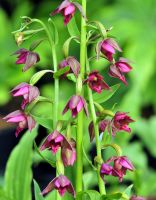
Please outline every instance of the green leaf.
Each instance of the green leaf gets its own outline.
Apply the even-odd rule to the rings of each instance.
[[[70,70],[70,68],[71,67],[67,66],[63,68],[54,73],[53,77],[55,78],[55,79],[60,77],[60,76],[64,74]]]
[[[34,190],[35,196],[35,200],[44,200],[43,196],[41,195],[41,191],[38,184],[35,180],[33,180],[34,184]]]
[[[34,40],[29,49],[31,51],[32,51],[40,45],[45,39],[39,39],[35,41]]]
[[[39,156],[48,163],[54,168],[56,167],[56,163],[49,159],[44,156],[39,150],[37,146],[35,140],[34,142],[34,147]]]
[[[45,74],[51,72],[49,73],[53,73],[53,71],[51,70],[42,70],[38,72],[33,75],[30,81],[30,84],[33,85],[34,85],[39,81],[41,77],[45,75]]]
[[[76,200],[100,200],[100,193],[94,190],[87,190],[82,192],[81,192],[77,194]]]
[[[128,197],[128,200],[131,196],[131,192],[133,185],[133,184],[129,186],[128,186],[123,193],[123,197],[124,196]]]
[[[50,130],[50,132],[53,128],[53,121],[51,118],[41,117],[40,117],[33,115],[32,116],[35,120],[37,123],[46,128]]]
[[[120,200],[122,196],[122,193],[115,193],[113,194],[102,195],[100,199],[101,200]]]
[[[54,22],[50,17],[48,20],[50,32],[51,32],[53,39],[53,41],[55,45],[58,44],[59,40],[59,36],[57,28]]]
[[[67,73],[67,78],[75,83],[76,83],[76,78],[74,74],[72,73],[68,74]]]
[[[80,37],[80,32],[77,26],[76,22],[75,17],[72,17],[72,18],[68,24],[67,25],[68,31],[70,35],[71,36],[75,36]]]
[[[11,154],[7,163],[5,174],[5,191],[8,196],[13,199],[18,200],[31,200],[31,191],[32,171],[31,167],[32,163],[32,155],[33,151],[32,149],[34,140],[37,135],[37,128],[35,128],[31,133],[28,131],[26,132],[19,143],[14,149]]]
[[[107,34],[106,30],[104,26],[101,22],[97,21],[91,21],[90,24],[92,23],[95,24],[96,27],[99,32],[100,32],[101,36],[105,38],[107,35]]]
[[[69,50],[70,44],[72,40],[77,39],[77,37],[76,36],[72,36],[66,40],[63,46],[63,48],[64,56],[67,57],[69,56]]]
[[[110,90],[102,90],[104,91],[100,94],[96,93],[93,94],[93,98],[95,102],[100,103],[106,102],[108,100],[112,97],[119,88],[120,86],[120,84],[115,84],[117,85],[112,86]]]

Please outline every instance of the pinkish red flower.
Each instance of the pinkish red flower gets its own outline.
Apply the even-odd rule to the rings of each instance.
[[[99,132],[100,134],[104,132],[109,123],[109,121],[107,120],[104,120],[100,121],[98,125],[99,125]],[[92,142],[95,136],[95,134],[93,122],[92,121],[89,125],[88,129],[90,137],[90,142]]]
[[[98,71],[95,70],[91,72],[88,76],[87,80],[84,82],[88,82],[89,87],[94,91],[98,93],[101,93],[103,89],[104,90],[108,90],[110,89],[106,82],[104,81],[102,76],[100,75]]]
[[[103,179],[104,177],[104,175],[112,175],[113,171],[113,167],[106,163],[104,163],[101,165],[100,174]]]
[[[113,55],[115,54],[116,50],[120,51],[120,52],[122,51],[118,44],[114,39],[110,38],[103,40],[99,45],[99,50],[105,55],[107,59],[111,62],[113,61]]]
[[[115,62],[115,64],[111,65],[109,71],[109,75],[115,78],[117,78],[121,80],[126,86],[127,84],[126,80],[124,74],[125,73],[127,73],[131,71],[132,69],[132,67],[130,65],[128,60],[124,58],[120,58],[118,62]]]
[[[75,197],[75,191],[73,187],[71,182],[70,181],[67,177],[63,175],[59,175],[59,176],[53,179],[42,192],[42,195],[44,195],[54,190],[55,188],[58,191],[61,196],[64,196],[65,192],[67,192],[71,194]]]
[[[51,13],[52,16],[59,13],[63,15],[64,17],[64,24],[67,25],[74,15],[76,10],[76,9],[75,5],[68,0],[64,0],[58,8]]]
[[[112,175],[117,176],[118,176],[120,182],[122,182],[123,178],[123,177],[126,173],[127,170],[133,171],[134,169],[134,167],[130,160],[127,160],[129,159],[125,156],[120,156],[122,157],[115,157],[113,158],[114,164],[113,168],[114,170],[114,174]]]
[[[34,65],[35,64],[40,61],[40,58],[38,54],[34,52],[24,49],[20,49],[13,54],[14,55],[18,55],[17,58],[18,58],[16,62],[16,64],[25,64],[23,68],[23,72],[24,72]]]
[[[24,109],[27,104],[30,103],[40,95],[40,93],[37,87],[29,85],[30,84],[24,83],[20,83],[22,84],[17,85],[11,92],[14,97],[21,96],[23,96],[24,99],[22,103],[21,108]]]
[[[75,73],[74,74],[77,78],[80,70],[80,63],[73,57],[71,56],[65,59],[61,62],[59,64],[59,69],[63,68],[67,66],[71,67],[70,68],[70,70],[64,74],[65,77],[68,73],[73,72],[71,73]]]
[[[46,137],[46,138],[40,148],[41,152],[42,151],[46,149],[47,149],[51,150],[53,154],[57,154],[56,153],[58,150],[62,145],[63,139],[64,141],[64,136],[59,132],[56,130],[54,131]]]
[[[67,103],[63,111],[63,115],[64,114],[70,109],[72,113],[72,117],[75,118],[79,112],[80,112],[83,108],[85,112],[88,117],[88,111],[85,99],[82,97],[78,95],[75,95],[71,97]]]
[[[116,113],[112,120],[110,124],[110,128],[112,129],[112,135],[115,136],[116,132],[121,131],[125,131],[129,133],[131,132],[131,130],[128,125],[130,124],[128,123],[136,122],[128,116],[127,113],[123,112],[116,112]]]
[[[19,110],[17,110],[9,114],[5,117],[3,119],[10,123],[15,123],[17,124],[16,133],[15,132],[16,138],[22,130],[28,128],[30,132],[34,127],[35,127],[36,123],[34,119],[29,115],[27,115],[21,111]]]
[[[122,182],[123,178],[123,177],[126,173],[127,170],[133,171],[134,169],[134,167],[130,160],[125,156],[118,156],[120,157],[115,156],[113,157],[111,157],[111,158],[101,165],[101,168],[100,173],[102,178],[104,178],[104,175],[111,175],[119,178],[119,181]],[[111,162],[113,162],[113,166],[110,165]]]
[[[73,139],[69,141],[67,142],[69,143],[65,142],[63,143],[61,151],[61,155],[63,163],[65,167],[68,166],[73,166],[74,163],[76,159],[76,150],[75,148],[76,144],[74,140]]]

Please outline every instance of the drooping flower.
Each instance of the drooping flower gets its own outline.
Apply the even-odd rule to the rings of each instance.
[[[113,173],[113,167],[106,163],[104,163],[101,165],[100,174],[103,179],[104,177],[104,175],[112,175]]]
[[[14,97],[20,96],[23,96],[24,99],[22,103],[21,108],[24,109],[27,104],[30,103],[37,98],[40,94],[40,93],[37,87],[29,85],[30,84],[24,83],[22,83],[18,85],[13,89],[12,88],[11,92]]]
[[[134,167],[130,160],[127,160],[129,159],[125,156],[121,156],[119,157],[115,157],[113,158],[114,162],[114,167],[113,165],[114,173],[113,175],[116,176],[118,176],[120,182],[122,182],[123,178],[123,177],[126,173],[127,170],[133,171],[134,169]]]
[[[127,113],[123,112],[116,112],[116,113],[112,120],[110,124],[110,128],[112,129],[112,135],[115,136],[116,132],[121,131],[125,131],[129,133],[131,132],[131,130],[128,125],[130,124],[128,123],[136,122],[128,116]]]
[[[64,0],[57,9],[52,12],[51,15],[52,16],[59,13],[63,15],[64,17],[64,24],[67,25],[74,15],[76,10],[76,9],[75,5],[68,0]]]
[[[109,120],[104,120],[100,121],[98,125],[99,125],[99,132],[100,134],[104,132],[105,131],[107,126],[108,126],[109,122]],[[88,128],[90,138],[90,142],[92,142],[95,136],[94,126],[92,121],[91,121]]]
[[[75,146],[76,148],[76,143],[73,139],[68,142],[70,143],[65,142],[64,141],[62,147],[61,151],[61,155],[63,163],[65,167],[68,166],[73,166],[74,163],[76,159],[76,151]],[[70,144],[70,149],[69,147]]]
[[[31,131],[33,131],[31,130],[35,127],[36,123],[34,119],[29,115],[27,115],[23,112],[19,110],[17,110],[13,112],[4,117],[3,119],[10,123],[15,123],[17,124],[16,133],[15,132],[16,138],[22,130],[28,128],[30,132]]]
[[[71,194],[75,197],[75,191],[73,187],[71,182],[70,181],[67,177],[63,175],[59,175],[59,176],[53,179],[42,192],[42,195],[44,195],[54,190],[55,188],[58,191],[61,196],[64,196],[65,192],[67,192]]]
[[[13,54],[14,55],[18,55],[17,58],[18,58],[16,62],[16,64],[25,64],[22,70],[23,70],[24,73],[26,71],[35,64],[40,61],[40,58],[38,54],[34,52],[30,51],[26,49],[20,49]]]
[[[127,73],[131,71],[132,69],[132,67],[130,65],[128,60],[124,58],[120,58],[119,61],[115,62],[115,64],[111,65],[109,71],[109,75],[115,78],[117,78],[122,81],[126,86],[127,84],[127,82],[125,78],[124,73]]]
[[[101,52],[102,53],[106,56],[106,57],[111,63],[113,60],[113,56],[115,53],[117,49],[120,53],[122,51],[118,44],[114,39],[110,38],[109,38],[107,39],[106,39],[99,43],[99,49]]]
[[[40,148],[41,152],[42,151],[46,149],[47,149],[51,150],[53,154],[57,154],[56,153],[58,150],[62,145],[63,139],[64,141],[64,136],[59,132],[56,130],[55,129],[52,133],[47,136]]]
[[[114,156],[112,157],[104,163],[101,166],[101,168],[100,173],[102,178],[104,178],[104,175],[111,175],[119,178],[119,181],[122,182],[123,178],[123,177],[126,173],[127,170],[133,171],[134,169],[134,167],[130,160],[125,156]],[[113,166],[110,165],[111,162],[113,162]]]
[[[101,76],[97,70],[95,70],[91,72],[88,76],[87,80],[84,82],[88,82],[89,87],[94,91],[98,93],[101,93],[103,89],[104,90],[108,90],[110,89],[106,82],[104,81],[102,76]]]
[[[140,196],[133,196],[129,199],[132,200],[145,200],[145,198]]]
[[[85,112],[88,117],[88,111],[85,99],[82,97],[78,95],[73,95],[69,100],[66,105],[63,111],[63,115],[64,114],[70,109],[72,113],[72,117],[75,118],[79,112],[80,112],[83,108]]]
[[[63,75],[65,76],[69,73],[71,72],[74,73],[74,74],[77,78],[80,70],[80,64],[74,57],[70,56],[68,57],[59,63],[59,69],[61,69],[67,66],[71,67],[70,68],[70,70]]]

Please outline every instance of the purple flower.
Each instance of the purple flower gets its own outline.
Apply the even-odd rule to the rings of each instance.
[[[42,151],[46,149],[52,150],[52,153],[55,154],[62,145],[63,139],[64,141],[64,136],[59,132],[56,130],[54,131],[46,137],[46,138],[40,148],[41,152]]]
[[[130,118],[127,114],[128,113],[122,112],[116,112],[116,113],[112,120],[110,124],[112,131],[112,135],[115,136],[116,132],[121,131],[125,131],[129,133],[131,132],[131,130],[128,125],[130,125],[128,124],[134,122],[134,120]]]
[[[125,156],[121,156],[117,157],[118,156],[115,156],[111,157],[111,158],[101,165],[101,168],[100,173],[102,178],[104,178],[104,175],[111,175],[119,178],[119,181],[122,182],[123,178],[123,177],[126,173],[127,170],[133,171],[134,169],[134,167],[130,160]],[[112,161],[114,165],[112,167],[110,164]]]
[[[27,71],[27,70],[35,64],[40,61],[40,58],[38,54],[34,52],[24,49],[20,49],[13,54],[14,55],[18,55],[17,59],[16,64],[25,64],[23,68],[23,72]]]
[[[104,81],[102,76],[100,75],[98,71],[95,70],[93,71],[89,74],[87,79],[86,82],[88,82],[89,87],[94,91],[98,93],[101,93],[103,89],[104,90],[108,90],[110,89],[106,82]]]
[[[99,132],[100,134],[104,132],[109,123],[109,121],[107,120],[104,120],[100,121],[98,125],[99,125]],[[92,121],[89,125],[88,129],[90,137],[90,142],[92,142],[95,136],[95,134],[93,122]]]
[[[105,55],[107,59],[111,62],[113,61],[113,55],[114,55],[116,50],[121,51],[119,52],[123,51],[121,49],[115,40],[111,38],[107,38],[109,39],[106,39],[101,42],[100,42],[99,46],[99,50]]]
[[[26,128],[28,128],[30,132],[34,127],[35,127],[36,123],[34,119],[29,115],[27,115],[21,111],[20,110],[16,110],[18,111],[15,111],[9,114],[6,117],[2,118],[8,122],[13,123],[14,123],[18,124],[16,130],[16,134],[15,132],[16,138],[22,130]]]
[[[40,93],[37,87],[29,85],[30,84],[24,83],[20,83],[22,84],[17,85],[11,92],[14,97],[21,96],[23,96],[24,99],[21,106],[22,108],[23,110],[27,104],[30,103],[40,95]]]
[[[80,63],[73,57],[71,56],[65,59],[59,63],[59,69],[61,69],[67,66],[71,67],[70,68],[70,70],[63,75],[65,76],[69,73],[71,72],[74,73],[74,74],[77,78],[80,70]]]
[[[118,176],[120,182],[122,182],[123,178],[123,177],[126,173],[127,170],[133,171],[134,169],[134,167],[130,160],[127,160],[129,159],[125,156],[122,156],[118,157],[113,157],[114,164],[113,168],[114,170],[114,174],[112,175],[117,176]]]
[[[133,196],[129,199],[132,200],[145,200],[145,198],[140,196]]]
[[[71,97],[67,103],[63,111],[63,115],[64,114],[70,109],[72,113],[72,117],[75,118],[79,112],[80,112],[83,108],[85,112],[88,117],[88,111],[86,103],[87,102],[83,99],[84,98],[78,95],[75,95]]]
[[[100,174],[103,179],[104,177],[104,175],[112,175],[113,171],[113,167],[106,163],[104,163],[101,165]]]
[[[68,166],[73,166],[74,163],[76,159],[76,150],[75,148],[76,144],[74,140],[70,140],[72,141],[67,142],[69,143],[65,142],[63,143],[61,151],[61,155],[63,163],[65,167]]]
[[[63,175],[59,175],[59,176],[53,179],[42,192],[42,195],[44,195],[54,190],[55,188],[58,191],[61,196],[64,196],[65,192],[67,192],[71,194],[75,197],[75,191],[71,183],[67,177]]]
[[[124,58],[120,58],[118,62],[115,62],[115,64],[111,65],[109,71],[109,75],[115,78],[117,78],[121,80],[126,86],[127,84],[126,80],[124,74],[125,73],[127,73],[131,71],[132,69],[133,68],[129,65],[129,61],[128,60]]]
[[[74,15],[76,10],[76,9],[75,5],[68,0],[64,0],[58,8],[51,13],[51,17],[52,16],[59,13],[63,15],[64,17],[64,24],[67,25]]]

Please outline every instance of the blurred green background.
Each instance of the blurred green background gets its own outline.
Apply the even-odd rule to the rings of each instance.
[[[109,102],[105,104],[105,107],[110,108],[117,102],[115,109],[128,112],[136,122],[131,126],[133,131],[130,136],[124,133],[118,134],[115,140],[120,144],[123,149],[124,154],[128,156],[133,162],[137,170],[134,174],[128,174],[125,184],[134,182],[135,192],[141,195],[150,196],[156,196],[156,108],[156,22],[156,0],[95,0],[88,0],[88,19],[101,21],[107,28],[113,26],[111,34],[115,36],[120,45],[123,49],[123,56],[133,61],[133,70],[128,77],[128,88],[121,84],[120,90],[113,96]],[[18,100],[13,101],[9,93],[10,89],[19,83],[24,81],[28,81],[34,72],[43,69],[49,68],[51,65],[50,51],[46,42],[39,46],[36,51],[40,54],[41,60],[37,66],[23,74],[20,65],[15,65],[15,57],[10,55],[18,49],[13,36],[11,32],[18,29],[21,23],[20,16],[28,16],[41,19],[46,22],[49,16],[49,13],[57,7],[61,1],[55,0],[13,0],[2,0],[0,10],[0,48],[1,52],[0,59],[0,113],[1,117],[6,114],[18,108]],[[54,18],[59,32],[60,42],[57,50],[59,62],[63,58],[62,49],[62,44],[69,36],[68,32],[64,26],[62,17],[59,15]],[[74,87],[69,81],[65,84],[61,80],[60,100],[60,110],[70,95],[74,93]],[[51,97],[53,88],[50,84],[50,80],[48,76],[39,82],[40,89],[43,96]],[[36,109],[37,115],[44,113],[44,117],[50,115],[48,106],[41,105]],[[93,62],[93,68],[97,68],[101,70],[106,67],[106,63],[100,60],[98,63]],[[78,57],[79,51],[78,46],[73,46],[70,53]],[[120,81],[108,79],[109,86],[115,84]],[[76,19],[79,25],[80,20],[80,16],[77,12]],[[114,191],[117,184],[114,179],[109,181],[114,183]],[[27,40],[21,47],[28,47]],[[30,40],[34,40],[35,36]]]

